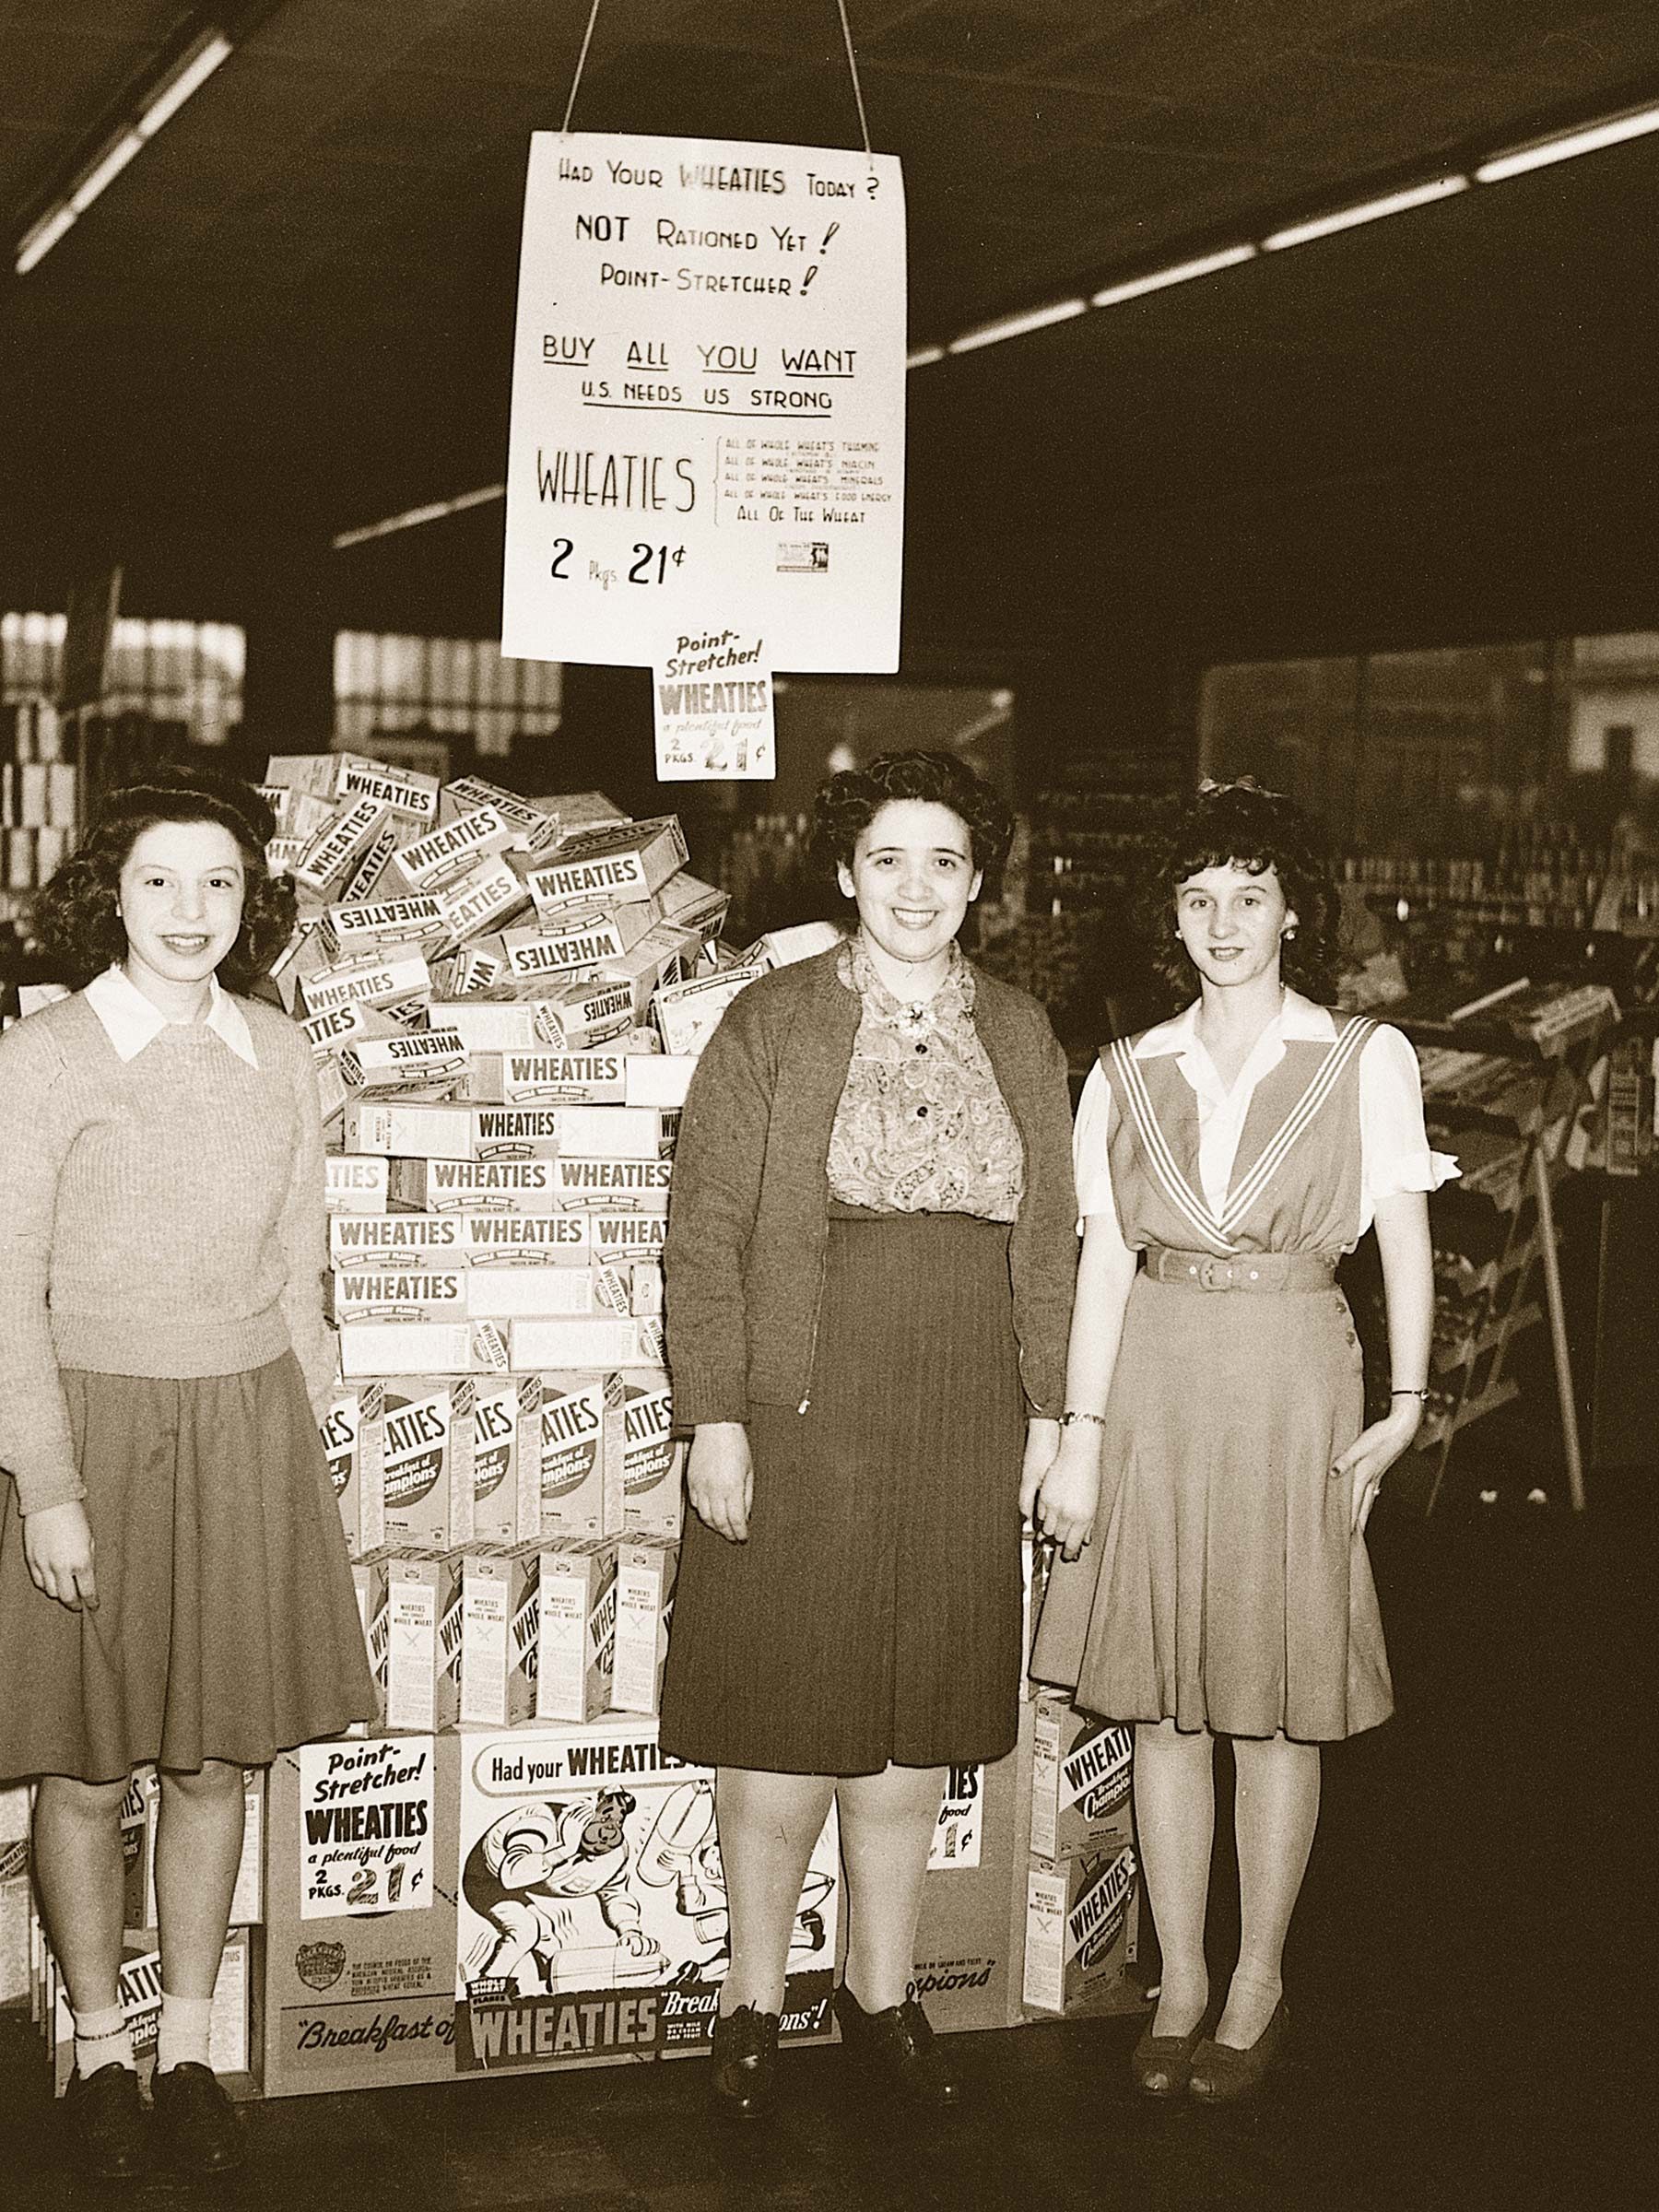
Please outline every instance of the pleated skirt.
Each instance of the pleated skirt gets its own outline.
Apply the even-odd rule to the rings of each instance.
[[[1051,1574],[1035,1646],[1033,1671],[1041,1680],[1075,1685],[1078,1704],[1122,1722],[1172,1720],[1179,1729],[1315,1742],[1343,1738],[1385,1720],[1394,1702],[1381,1619],[1364,1537],[1352,1532],[1350,1483],[1329,1470],[1362,1426],[1362,1360],[1345,1299],[1335,1288],[1302,1293],[1202,1292],[1139,1274],[1131,1290],[1103,1438],[1101,1499],[1091,1546]]]
[[[0,1777],[54,1774],[112,1782],[145,1761],[191,1772],[208,1759],[261,1767],[280,1751],[373,1715],[373,1689],[341,1525],[300,1371],[291,1353],[250,1372],[176,1382],[67,1371],[62,1376],[95,1546],[98,1608],[75,1612],[39,1593],[29,1579],[16,1500],[8,1484],[0,1547]]]
[[[958,1215],[882,1217],[833,1208],[808,1407],[751,1406],[754,1494],[747,1542],[734,1546],[688,1514],[663,1696],[661,1739],[665,1749],[687,1760],[773,1771],[843,1775],[997,1759],[1017,1735],[1021,1614],[1019,1482],[1025,1420],[1008,1273],[1008,1227]]]

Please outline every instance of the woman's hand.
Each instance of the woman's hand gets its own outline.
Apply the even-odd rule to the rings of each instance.
[[[688,1460],[687,1485],[690,1504],[706,1525],[730,1542],[746,1542],[753,1494],[752,1461],[746,1425],[735,1422],[700,1423],[695,1427]]]
[[[1095,1424],[1078,1424],[1062,1432],[1058,1448],[1033,1481],[1031,1441],[1028,1442],[1026,1484],[1022,1484],[1022,1506],[1039,1535],[1053,1540],[1065,1560],[1074,1560],[1090,1538],[1099,1500],[1100,1479],[1101,1435]]]
[[[1019,1496],[1019,1506],[1022,1521],[1031,1521],[1042,1478],[1055,1457],[1064,1432],[1056,1418],[1033,1416],[1028,1418]]]
[[[42,1594],[74,1610],[96,1610],[99,1604],[94,1564],[94,1542],[85,1508],[79,1500],[37,1510],[24,1517],[24,1554],[30,1578]]]
[[[1351,1485],[1351,1528],[1356,1534],[1363,1531],[1379,1491],[1383,1476],[1411,1444],[1423,1418],[1424,1402],[1412,1396],[1394,1399],[1389,1415],[1366,1428],[1332,1466],[1331,1479],[1349,1478]]]

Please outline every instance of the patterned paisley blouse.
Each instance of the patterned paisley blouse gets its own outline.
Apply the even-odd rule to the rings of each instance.
[[[834,1200],[885,1213],[956,1212],[1008,1223],[1017,1218],[1024,1186],[1023,1146],[973,1022],[974,982],[971,969],[953,944],[948,976],[931,1000],[919,1006],[901,1003],[880,982],[859,937],[853,936],[837,958],[840,981],[862,998],[862,1015],[828,1153],[829,1182]]]

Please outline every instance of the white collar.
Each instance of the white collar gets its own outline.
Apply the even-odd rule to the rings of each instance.
[[[1289,1042],[1334,1043],[1337,1033],[1331,1012],[1287,987],[1280,1008],[1264,1030],[1263,1038],[1272,1037],[1280,1046]],[[1185,1056],[1198,1047],[1196,1018],[1202,1000],[1194,1000],[1182,1013],[1145,1031],[1133,1048],[1135,1059],[1144,1060],[1172,1054]]]
[[[84,993],[122,1062],[130,1062],[159,1036],[174,1025],[132,982],[118,963],[95,977]],[[246,1018],[234,998],[223,991],[215,976],[210,979],[210,1009],[205,1023],[235,1055],[255,1069],[258,1063]]]

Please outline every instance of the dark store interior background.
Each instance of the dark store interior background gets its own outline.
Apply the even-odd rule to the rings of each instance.
[[[335,2162],[327,2201],[623,2206],[1082,2203],[1623,2206],[1646,2195],[1622,2147],[1652,2088],[1636,1899],[1649,1724],[1656,1230],[1648,1047],[1659,1024],[1659,135],[1647,133],[967,351],[938,351],[980,326],[1262,240],[1313,216],[1476,170],[1500,150],[1659,103],[1659,6],[1629,0],[848,0],[873,143],[904,162],[911,281],[903,660],[898,677],[780,679],[778,785],[654,784],[648,672],[500,658],[500,500],[339,547],[363,526],[500,483],[527,133],[559,126],[589,13],[587,0],[0,0],[0,713],[55,694],[67,605],[119,566],[120,614],[101,704],[80,729],[88,789],[142,759],[198,747],[257,777],[267,756],[346,746],[453,777],[473,770],[529,794],[601,788],[631,814],[680,808],[698,871],[732,889],[734,942],[830,908],[803,871],[797,823],[824,770],[896,742],[953,745],[1007,783],[1025,827],[978,924],[983,957],[1046,998],[1079,1075],[1099,1041],[1135,1019],[1147,976],[1118,898],[1138,841],[1199,773],[1253,773],[1306,799],[1342,863],[1357,969],[1432,1022],[1505,982],[1608,985],[1635,1053],[1636,1134],[1609,1173],[1605,1037],[1574,1068],[1574,1155],[1553,1196],[1584,1494],[1576,1512],[1550,1329],[1517,1324],[1505,1403],[1398,1471],[1371,1531],[1402,1693],[1401,1720],[1331,1772],[1329,1818],[1296,1939],[1312,2022],[1277,2119],[1161,2136],[1128,2101],[1122,2022],[970,2038],[982,2111],[951,2147],[882,2152],[837,2103],[833,2052],[801,2054],[806,2100],[782,2146],[740,2167],[683,2081],[624,2073],[265,2107],[266,2161],[235,2185],[248,2202],[312,2203],[308,2130]],[[574,127],[850,146],[858,129],[834,0],[612,0],[599,10]],[[164,63],[215,28],[232,57],[35,265],[14,274],[15,250]],[[0,2143],[41,2205],[60,2203],[30,2041],[0,2013]],[[7,831],[3,969],[25,976],[29,862]],[[1476,1269],[1535,1215],[1457,1230]]]

